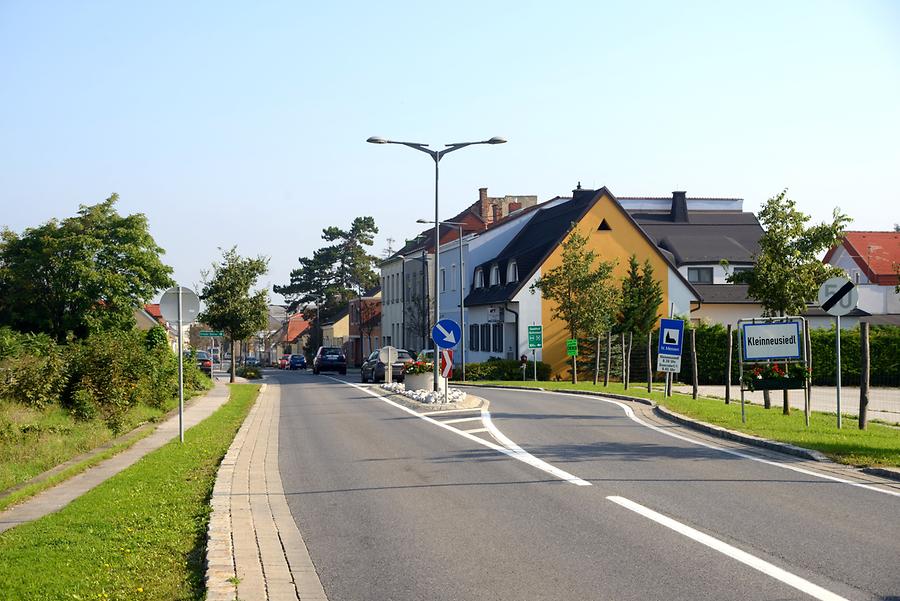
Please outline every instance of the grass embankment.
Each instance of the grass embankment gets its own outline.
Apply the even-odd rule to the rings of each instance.
[[[813,412],[807,429],[803,410],[793,409],[789,417],[782,414],[779,397],[772,409],[767,410],[758,405],[746,405],[747,424],[742,423],[739,399],[726,406],[722,399],[700,398],[695,400],[689,395],[674,393],[672,397],[665,398],[661,389],[648,393],[645,384],[631,384],[626,392],[622,383],[612,383],[607,387],[589,382],[582,383],[539,381],[493,381],[489,382],[471,382],[475,384],[538,387],[549,390],[579,390],[620,394],[650,399],[678,413],[707,423],[761,437],[819,451],[842,463],[861,466],[881,466],[900,467],[900,429],[871,422],[864,431],[858,429],[856,419],[847,417],[843,429],[837,430],[835,413]]]
[[[186,432],[184,444],[172,441],[76,500],[59,512],[0,534],[0,597],[13,599],[202,599],[204,595],[204,560],[210,496],[219,464],[258,393],[259,385],[231,385],[231,399],[210,417]]]

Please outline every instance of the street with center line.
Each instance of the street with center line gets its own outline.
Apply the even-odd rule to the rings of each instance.
[[[900,488],[810,466],[808,461],[708,439],[657,418],[637,405],[584,396],[478,388],[466,390],[489,401],[489,410],[422,416],[387,397],[379,387],[356,384],[336,378],[287,373],[273,378],[281,391],[278,461],[285,497],[329,599],[890,599],[900,590],[896,561],[900,554]]]

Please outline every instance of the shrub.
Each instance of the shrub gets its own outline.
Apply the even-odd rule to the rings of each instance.
[[[262,378],[261,372],[258,367],[252,366],[242,366],[236,370],[236,375],[248,379],[258,379]]]
[[[466,379],[475,381],[482,380],[522,380],[521,362],[514,360],[491,359],[481,363],[466,363]],[[545,381],[550,379],[550,365],[543,362],[537,362],[538,379]],[[526,379],[533,378],[534,362],[528,361],[526,365]],[[453,380],[460,380],[462,371],[454,367]]]
[[[4,354],[0,362],[0,396],[36,409],[40,409],[57,402],[66,382],[66,364],[62,350],[52,339],[45,335],[19,334],[5,328],[0,333],[0,346]]]

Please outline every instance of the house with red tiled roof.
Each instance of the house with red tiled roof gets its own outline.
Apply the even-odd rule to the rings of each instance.
[[[844,270],[852,281],[857,284],[859,295],[859,308],[874,315],[900,314],[900,296],[897,292],[897,287],[900,282],[900,232],[890,231],[846,231],[842,242],[828,251],[823,261]]]

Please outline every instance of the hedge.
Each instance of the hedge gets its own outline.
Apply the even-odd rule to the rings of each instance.
[[[466,363],[466,379],[474,381],[483,380],[522,380],[521,362],[515,360],[497,359],[490,359],[481,363]],[[551,369],[549,364],[539,361],[537,365],[537,371],[538,379],[546,381],[550,379],[550,373]],[[526,365],[526,379],[532,379],[534,375],[534,362],[528,361]],[[462,370],[454,368],[452,380],[461,381]]]

